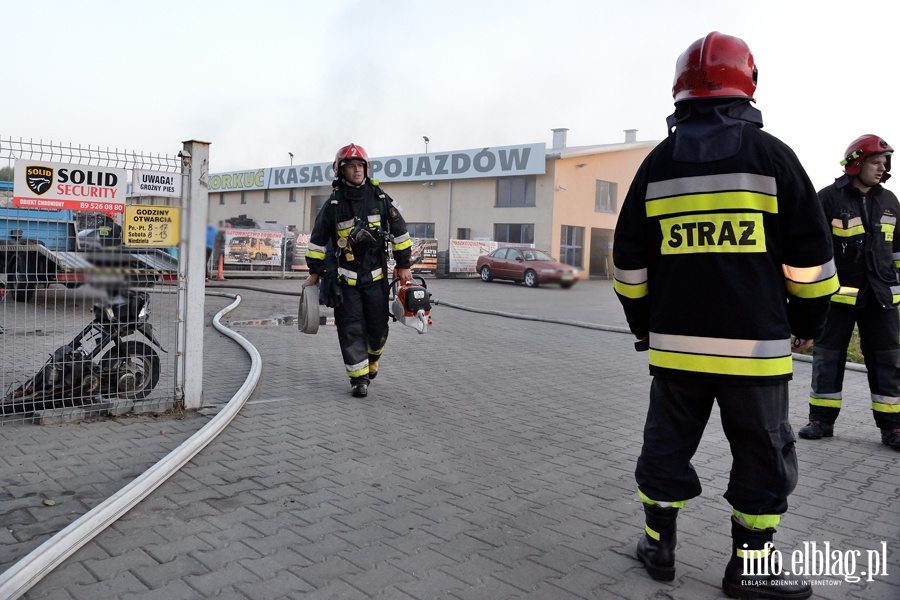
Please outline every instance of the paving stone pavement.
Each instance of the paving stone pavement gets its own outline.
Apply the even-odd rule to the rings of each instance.
[[[333,326],[322,326],[317,336],[302,335],[295,327],[247,324],[296,313],[298,281],[236,280],[220,291],[242,294],[242,305],[223,319],[258,348],[264,360],[259,387],[229,427],[180,471],[30,590],[24,598],[180,598],[513,599],[702,599],[723,597],[719,587],[730,547],[729,507],[722,497],[729,470],[729,450],[715,411],[694,461],[705,491],[680,514],[676,580],[670,584],[651,581],[633,554],[644,523],[633,476],[648,399],[647,354],[633,352],[630,335],[534,320],[519,320],[439,305],[433,309],[434,324],[425,336],[394,323],[379,375],[365,400],[351,398]],[[209,326],[205,337],[204,411],[181,416],[123,418],[68,425],[4,427],[0,473],[0,572],[134,478],[196,431],[238,390],[250,367],[249,357],[235,344]],[[866,570],[867,551],[887,550],[880,575],[854,583],[839,577],[817,577],[814,598],[900,599],[900,454],[883,446],[872,422],[865,374],[847,371],[844,407],[833,439],[798,442],[801,477],[775,540],[783,553],[802,552],[804,542],[825,545],[848,566],[859,549],[855,573]],[[625,321],[608,281],[583,281],[569,290],[467,280],[428,280],[437,302],[624,328]],[[810,364],[795,361],[791,416],[795,430],[805,423]],[[206,312],[210,318],[231,301],[209,295]]]

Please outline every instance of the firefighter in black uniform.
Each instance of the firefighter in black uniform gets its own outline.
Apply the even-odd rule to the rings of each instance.
[[[805,346],[822,331],[830,296],[837,288],[829,231],[814,188],[794,152],[778,139],[762,131],[761,113],[751,105],[758,73],[749,47],[737,38],[713,32],[692,44],[677,60],[674,86],[675,112],[668,118],[669,136],[643,161],[624,201],[614,237],[614,285],[633,334],[648,347],[652,381],[642,451],[637,463],[636,479],[646,518],[645,534],[638,543],[637,554],[654,580],[673,580],[675,573],[676,517],[686,501],[701,494],[701,483],[691,463],[716,400],[719,405],[723,429],[731,447],[733,461],[725,497],[732,507],[731,528],[733,550],[721,586],[729,597],[807,598],[812,589],[802,577],[788,577],[771,566],[771,539],[797,480],[795,441],[788,419],[788,383],[792,373],[792,333]],[[744,565],[750,565],[759,576],[744,576]]]
[[[855,324],[859,329],[860,344],[866,365],[875,423],[881,430],[882,443],[900,452],[900,319],[897,308],[900,297],[900,238],[897,234],[897,221],[900,216],[900,205],[896,196],[881,185],[890,177],[892,147],[876,135],[863,135],[851,143],[843,156],[844,175],[818,193],[831,228],[840,290],[832,298],[824,333],[815,341],[810,399],[809,423],[799,430],[799,436],[808,440],[832,436],[842,401],[842,387],[848,346]]]
[[[98,237],[102,246],[114,247],[121,246],[122,242],[122,228],[116,221],[116,214],[113,212],[108,212],[104,214],[101,222],[97,228]]]
[[[412,243],[403,218],[390,199],[369,176],[369,161],[366,151],[360,146],[351,144],[340,148],[335,158],[333,192],[318,214],[310,237],[306,258],[310,274],[301,287],[321,283],[326,305],[333,308],[338,337],[353,396],[365,397],[371,380],[376,377],[389,330],[389,274],[387,270],[387,252],[390,245],[396,265],[398,278],[402,281],[411,281],[410,263]]]

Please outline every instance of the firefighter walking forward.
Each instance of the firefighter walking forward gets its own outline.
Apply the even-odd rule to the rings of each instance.
[[[636,553],[654,580],[673,580],[675,575],[676,517],[687,501],[701,494],[701,483],[691,463],[716,400],[734,461],[724,496],[731,506],[732,553],[722,581],[723,591],[732,598],[807,598],[812,589],[805,579],[771,568],[772,538],[798,478],[795,440],[788,419],[788,383],[792,374],[792,333],[803,348],[822,331],[830,295],[838,290],[829,232],[815,189],[793,151],[778,139],[762,131],[761,113],[751,105],[758,73],[750,49],[741,39],[713,32],[692,44],[677,60],[674,86],[675,112],[668,119],[669,135],[642,163],[624,201],[614,237],[614,286],[634,335],[649,344],[650,398],[636,478],[646,518],[645,532]]]
[[[351,394],[356,397],[366,397],[370,381],[376,377],[389,332],[389,275],[387,271],[387,253],[392,250],[399,278],[404,281],[411,281],[410,262],[412,244],[404,219],[377,182],[369,178],[369,161],[367,153],[361,146],[350,144],[337,151],[333,166],[336,177],[331,196],[318,213],[310,238],[306,258],[311,275],[301,286],[319,284],[325,304],[333,309],[341,352],[351,384]]]

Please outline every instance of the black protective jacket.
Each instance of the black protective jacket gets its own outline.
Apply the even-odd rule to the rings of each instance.
[[[335,182],[332,194],[317,216],[310,238],[306,258],[310,273],[325,277],[336,275],[341,284],[353,287],[364,286],[389,278],[390,274],[386,272],[388,246],[392,251],[397,268],[410,268],[412,242],[403,218],[390,199],[377,184],[368,179],[359,189],[349,186],[341,179]],[[326,273],[326,258],[329,265],[336,265],[336,273]],[[360,229],[365,230],[365,234],[361,235]]]
[[[760,383],[791,378],[790,334],[807,339],[816,337],[823,328],[830,295],[837,290],[829,230],[811,182],[794,153],[785,144],[760,129],[761,119],[748,102],[679,105],[671,123],[677,130],[652,151],[639,168],[624,201],[614,234],[615,289],[623,306],[631,331],[638,337],[649,336],[651,374],[702,380],[725,380],[735,383]]]
[[[831,301],[863,307],[873,296],[879,308],[896,307],[900,301],[900,238],[897,234],[897,221],[900,216],[900,204],[894,194],[880,185],[874,186],[865,194],[852,185],[852,178],[845,175],[818,193],[827,219],[831,226],[837,272],[841,288]]]

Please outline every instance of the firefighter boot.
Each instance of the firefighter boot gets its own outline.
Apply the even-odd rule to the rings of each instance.
[[[639,540],[636,553],[638,558],[645,566],[648,573],[654,580],[663,581],[672,581],[675,575],[674,552],[677,541],[676,528],[676,521],[679,509],[671,507],[662,507],[657,504],[651,504],[643,503],[646,521],[645,535]]]
[[[801,428],[798,433],[800,437],[804,439],[815,440],[825,437],[833,437],[834,433],[834,425],[813,418],[808,424]]]
[[[900,427],[896,427],[892,428],[881,428],[881,435],[882,443],[895,450],[900,451]],[[2,333],[1,329],[0,333]]]
[[[788,600],[809,598],[812,594],[811,586],[804,578],[797,575],[786,575],[780,565],[773,564],[771,552],[774,528],[764,529],[751,529],[740,523],[736,518],[732,517],[732,529],[733,553],[727,565],[722,583],[722,589],[727,596],[744,600],[763,599]],[[778,571],[777,576],[773,571]]]
[[[351,393],[353,397],[366,397],[368,388],[369,380],[367,376],[362,378],[357,378],[351,379]]]

